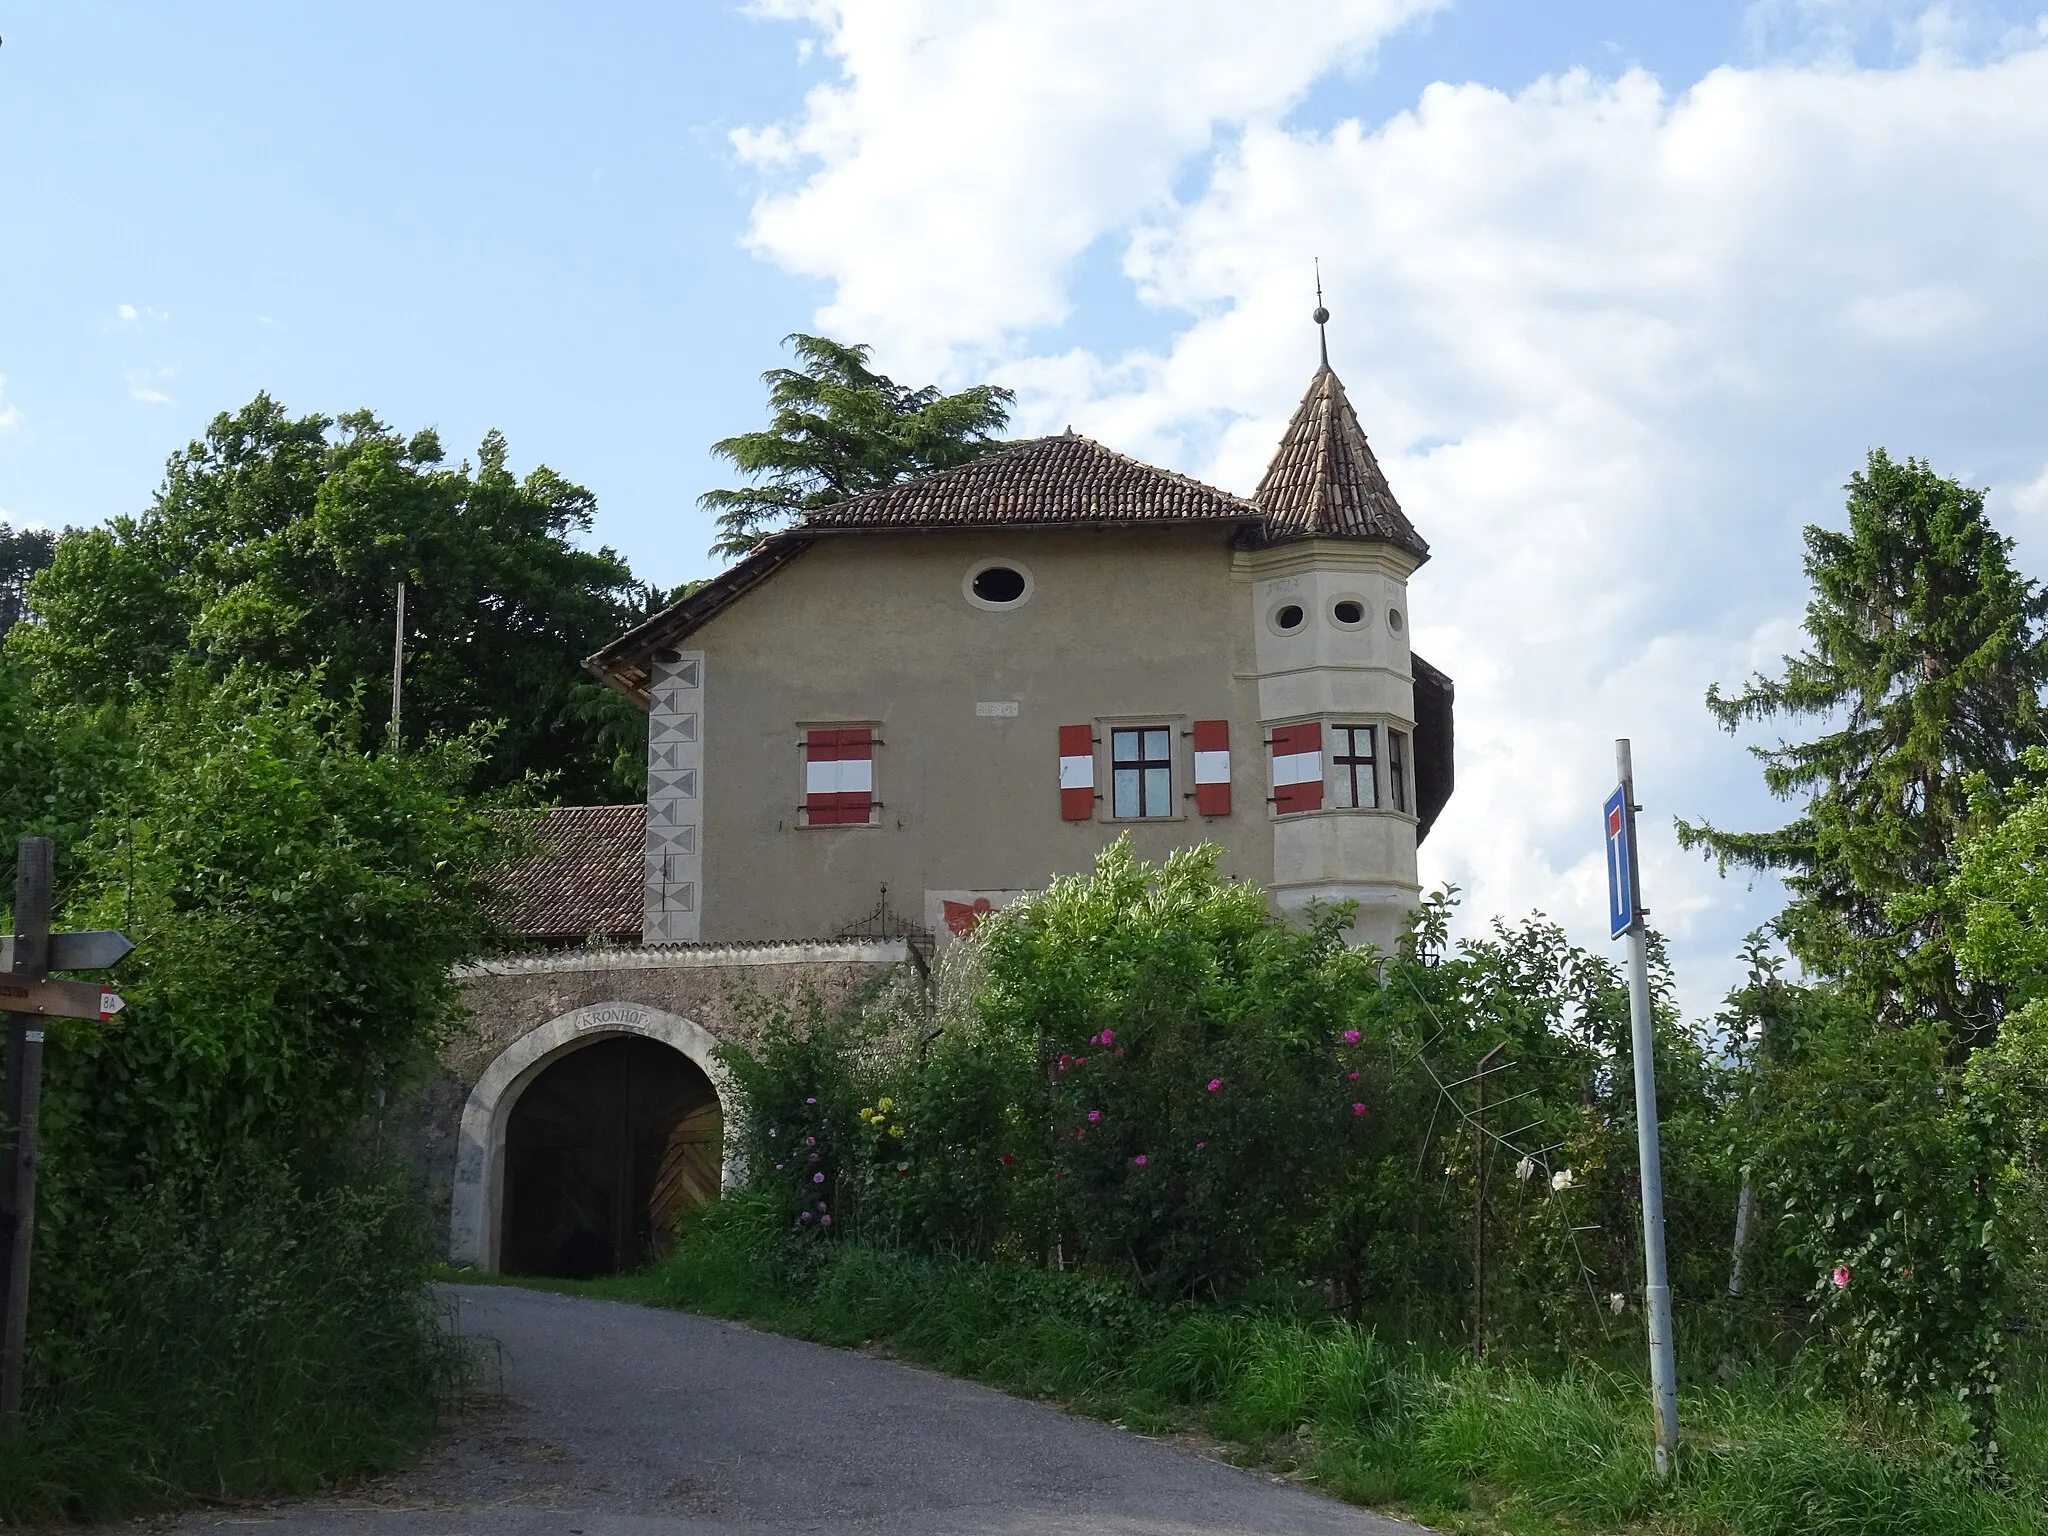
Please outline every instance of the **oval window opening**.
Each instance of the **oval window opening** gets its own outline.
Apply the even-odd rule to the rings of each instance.
[[[1362,622],[1364,615],[1362,604],[1354,601],[1346,600],[1334,604],[1333,616],[1339,624],[1354,625]]]
[[[1304,620],[1304,613],[1301,607],[1291,604],[1278,609],[1274,621],[1277,627],[1284,631],[1291,631],[1300,627]]]
[[[1020,571],[1006,566],[991,566],[976,573],[972,580],[972,590],[975,596],[990,604],[1009,604],[1021,600],[1026,590],[1026,579]]]
[[[1398,609],[1390,609],[1388,615],[1388,622],[1390,629],[1398,633],[1403,629],[1403,617]]]

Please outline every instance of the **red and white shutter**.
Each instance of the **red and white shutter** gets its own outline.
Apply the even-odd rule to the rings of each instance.
[[[1089,725],[1062,725],[1059,729],[1059,777],[1061,817],[1070,821],[1092,820],[1095,813],[1095,764],[1093,728]]]
[[[863,728],[810,730],[806,736],[805,763],[805,809],[808,825],[867,824],[873,800],[873,739],[871,729]]]
[[[1323,804],[1324,782],[1321,722],[1273,727],[1270,740],[1275,811],[1282,814],[1319,810]]]
[[[1228,721],[1222,720],[1198,720],[1193,723],[1194,791],[1197,812],[1204,816],[1228,816],[1231,811],[1231,782]]]

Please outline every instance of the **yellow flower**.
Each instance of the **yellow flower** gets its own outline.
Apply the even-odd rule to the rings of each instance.
[[[890,1127],[889,1133],[892,1137],[900,1139],[904,1134],[903,1128],[899,1125]]]
[[[891,1110],[894,1106],[892,1099],[886,1096],[877,1099],[876,1108],[884,1114]]]

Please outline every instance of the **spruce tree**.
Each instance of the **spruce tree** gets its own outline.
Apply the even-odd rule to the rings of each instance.
[[[700,505],[718,513],[719,537],[712,547],[713,554],[743,556],[768,535],[812,510],[890,485],[909,476],[954,467],[1007,444],[993,435],[1007,427],[1013,391],[983,384],[949,395],[932,386],[912,389],[868,368],[869,347],[798,333],[785,338],[802,366],[765,372],[772,415],[768,430],[735,435],[712,444],[712,452],[765,483],[741,489],[712,490],[699,498]]]
[[[1728,865],[1781,873],[1792,898],[1775,925],[1808,972],[1837,981],[1845,998],[1882,1022],[1939,1021],[1959,1052],[1991,1039],[2003,1004],[1999,987],[1960,975],[1952,946],[1954,915],[1944,902],[1924,899],[1950,876],[1969,814],[1969,782],[1979,774],[2000,787],[2013,781],[2022,749],[2044,743],[2042,689],[2048,681],[2048,596],[2013,568],[2010,545],[1986,518],[1983,493],[1942,477],[1918,459],[1899,463],[1878,449],[1847,485],[1848,531],[1808,526],[1804,568],[1813,590],[1804,621],[1809,648],[1785,659],[1782,677],[1755,676],[1732,696],[1710,687],[1707,705],[1724,729],[1776,718],[1813,720],[1822,728],[1810,740],[1753,748],[1774,796],[1804,802],[1801,814],[1776,831],[1740,833],[1680,822],[1680,841]],[[1893,903],[1918,894],[1911,916],[1900,916]]]

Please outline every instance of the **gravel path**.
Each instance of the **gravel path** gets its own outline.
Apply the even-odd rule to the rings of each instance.
[[[1133,1434],[925,1371],[684,1314],[510,1288],[448,1287],[461,1332],[497,1340],[504,1394],[464,1415],[444,1445],[417,1470],[348,1499],[188,1518],[182,1531],[275,1536],[753,1536],[787,1532],[850,1532],[894,1536],[1109,1536],[1235,1536],[1239,1533],[1297,1533],[1301,1536],[1418,1536],[1419,1530]]]

